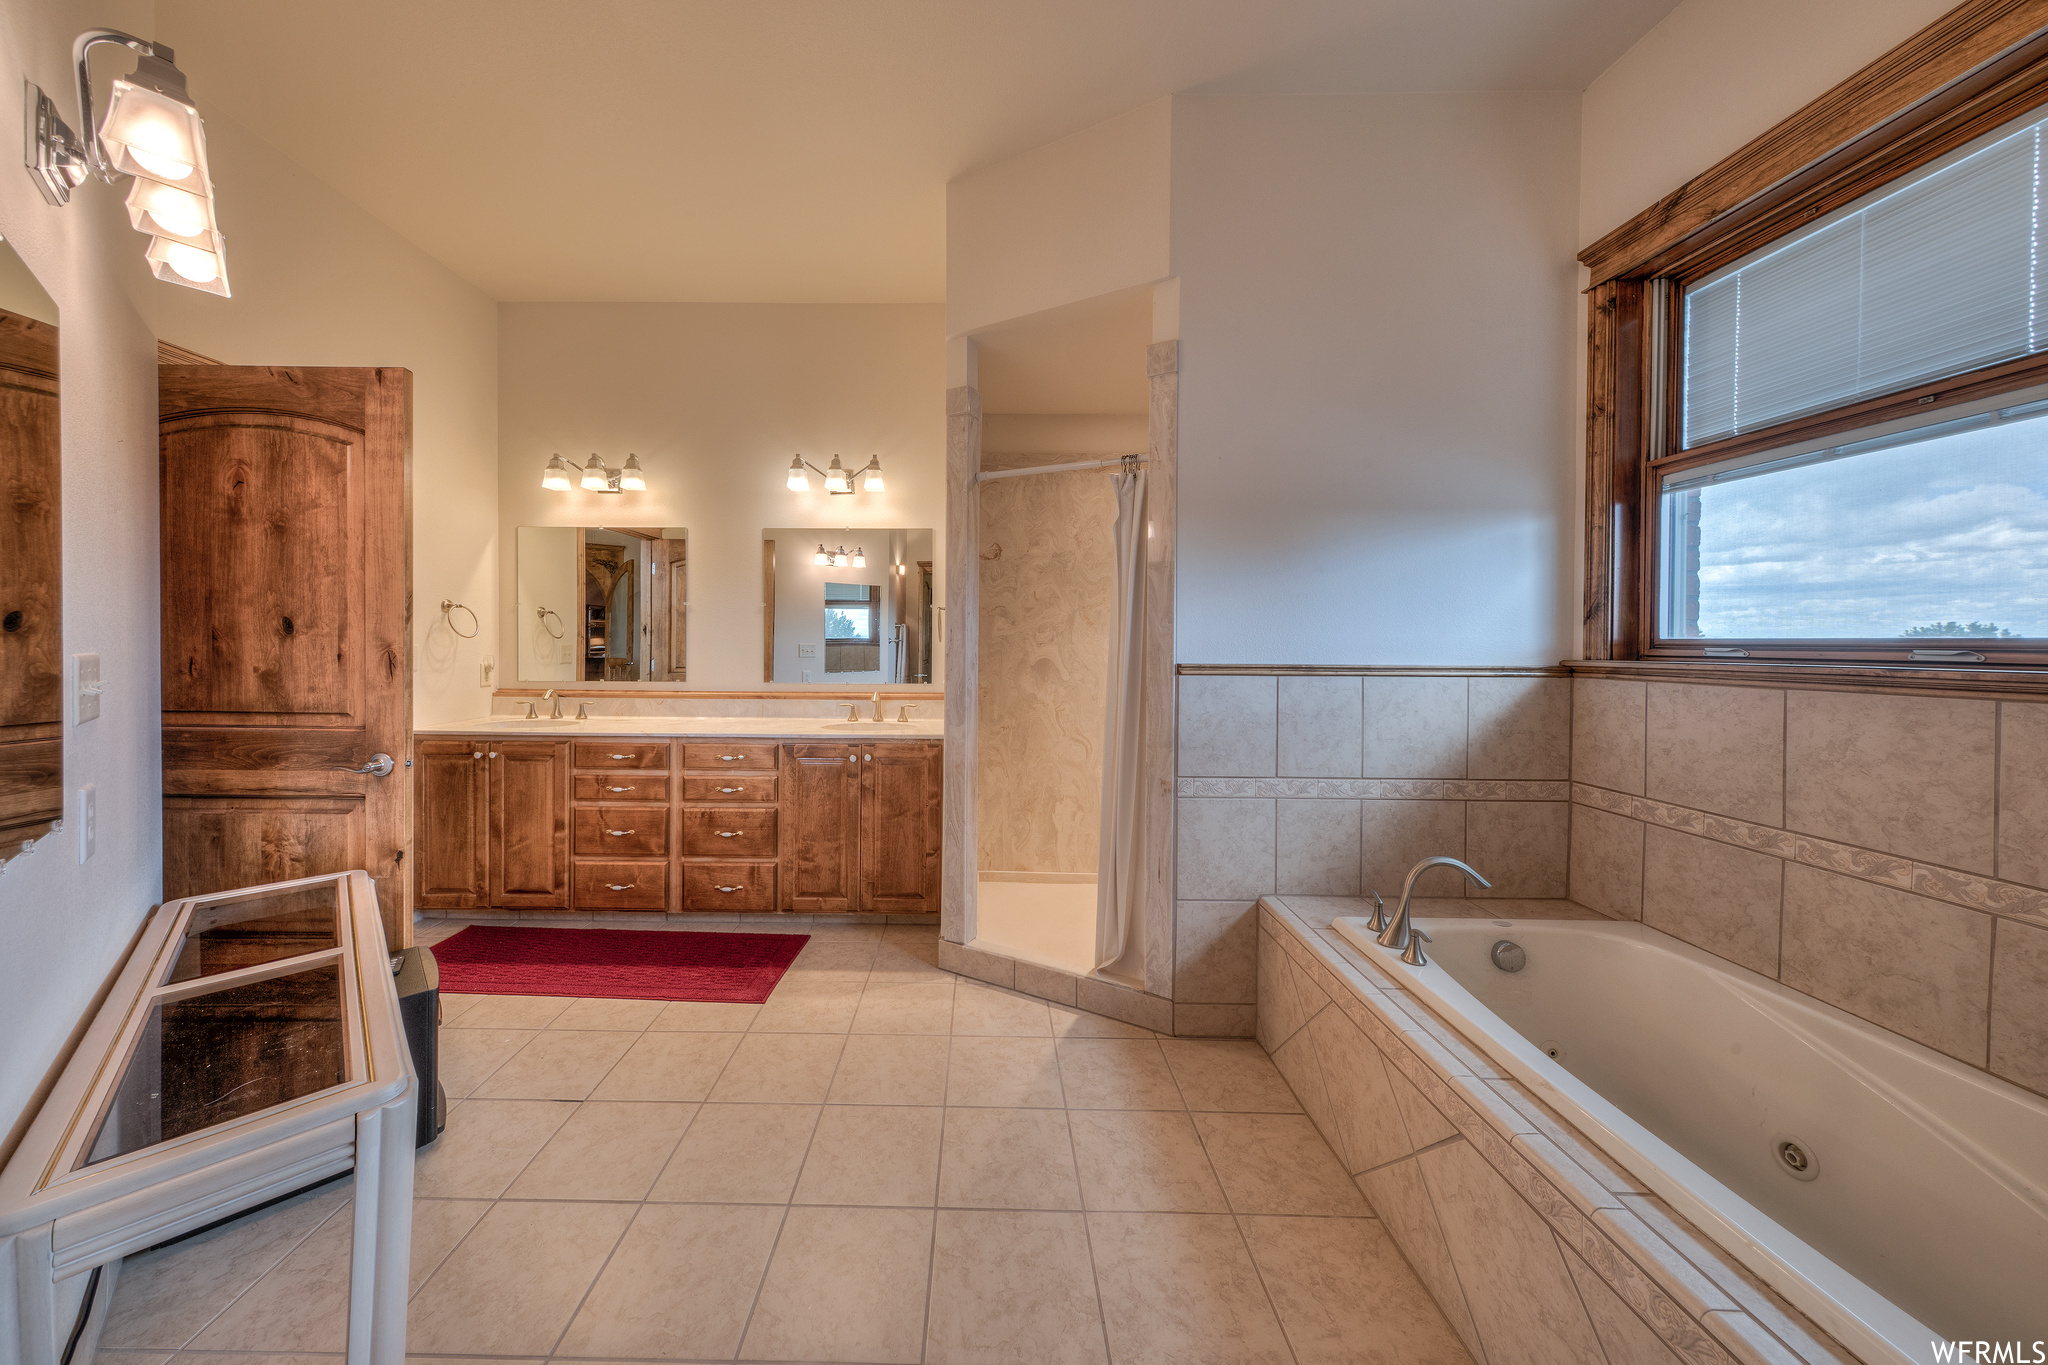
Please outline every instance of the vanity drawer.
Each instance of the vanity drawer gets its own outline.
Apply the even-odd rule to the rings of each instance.
[[[666,776],[651,776],[627,772],[598,774],[594,773],[576,774],[572,780],[573,798],[579,802],[668,802],[669,780]]]
[[[776,748],[774,744],[755,741],[731,741],[727,742],[684,742],[683,747],[683,767],[695,770],[716,770],[727,769],[761,771],[773,771],[776,767]]]
[[[708,776],[684,776],[683,781],[683,800],[693,802],[748,802],[771,803],[776,800],[777,778],[772,774],[733,773]]]
[[[664,770],[669,766],[669,745],[665,742],[578,742],[573,747],[574,768],[581,770],[613,770],[617,769]]]
[[[694,862],[683,864],[683,908],[687,911],[766,911],[775,909],[775,864],[766,862]]]
[[[668,904],[667,883],[670,866],[668,862],[618,862],[574,861],[572,865],[572,908],[584,910],[606,909],[664,911]]]
[[[648,806],[585,806],[572,809],[572,852],[577,857],[624,858],[661,857],[668,853],[668,808]]]
[[[686,808],[682,811],[683,831],[683,852],[685,857],[771,858],[776,855],[777,812],[773,810],[748,809]]]

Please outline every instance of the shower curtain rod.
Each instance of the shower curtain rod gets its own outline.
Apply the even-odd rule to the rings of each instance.
[[[1073,463],[980,472],[977,476],[977,482],[1057,472],[1074,472],[1118,466],[1134,468],[1144,467],[1147,461],[1143,455],[1134,454],[1114,458]]]

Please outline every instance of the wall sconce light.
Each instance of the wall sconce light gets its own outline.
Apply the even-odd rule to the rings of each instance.
[[[823,479],[825,491],[834,495],[849,495],[855,493],[854,478],[859,474],[864,492],[885,492],[885,482],[878,456],[871,456],[870,462],[860,470],[850,472],[844,468],[838,455],[832,456],[829,467],[822,470],[806,461],[800,454],[793,459],[785,484],[791,491],[808,492],[810,487],[807,471],[816,473]]]
[[[83,138],[63,122],[53,101],[34,83],[26,83],[27,167],[48,203],[61,208],[90,174],[111,185],[118,174],[134,178],[127,204],[132,227],[152,238],[145,254],[156,279],[230,297],[223,238],[217,223],[203,125],[170,49],[112,29],[94,29],[81,34],[73,46]],[[114,78],[105,121],[95,124],[88,54],[92,46],[115,42],[139,54],[134,72]]]
[[[565,460],[558,453],[552,456],[544,469],[542,487],[550,491],[569,491],[578,480],[584,490],[617,495],[624,491],[645,492],[647,487],[642,468],[635,455],[629,453],[620,469],[610,469],[597,454],[593,453],[579,471],[576,462]]]
[[[842,543],[836,551],[827,551],[821,541],[813,557],[813,564],[822,567],[845,567],[866,568],[864,548],[857,548],[850,556]]]

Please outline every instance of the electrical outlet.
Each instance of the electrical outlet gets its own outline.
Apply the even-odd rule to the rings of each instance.
[[[77,804],[79,835],[79,861],[82,865],[94,855],[96,840],[96,797],[94,784],[87,783],[77,792]]]
[[[800,675],[800,681],[807,684],[814,681],[811,670],[801,670]]]
[[[75,724],[81,724],[97,719],[101,713],[101,682],[100,657],[95,653],[73,655],[75,710]]]
[[[480,686],[484,688],[491,688],[494,684],[495,662],[494,657],[486,657],[480,663]]]

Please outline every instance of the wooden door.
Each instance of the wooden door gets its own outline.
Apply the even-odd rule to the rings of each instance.
[[[496,742],[486,751],[489,765],[490,848],[489,869],[490,904],[496,907],[528,909],[565,908],[569,905],[569,744],[565,741],[531,740]]]
[[[795,744],[783,746],[779,839],[779,900],[781,909],[819,913],[851,913],[858,903],[860,748],[837,744]]]
[[[687,674],[687,541],[682,539],[665,538],[648,542],[652,589],[648,612],[651,629],[650,679],[657,681],[685,681]]]
[[[916,914],[938,911],[942,848],[941,827],[942,746],[935,742],[883,742],[862,747],[860,769],[860,912]]]
[[[44,826],[61,818],[63,804],[59,493],[60,448],[57,328],[10,312],[0,312],[0,667],[0,857],[10,853],[16,840],[37,837]]]
[[[165,893],[172,898],[362,867],[374,878],[390,945],[411,943],[410,878],[401,875],[411,833],[410,504],[411,375],[405,370],[172,365],[159,367]]]
[[[425,740],[416,743],[416,824],[413,855],[416,904],[429,909],[469,909],[487,904],[490,896],[488,875],[489,827],[487,739]]]

